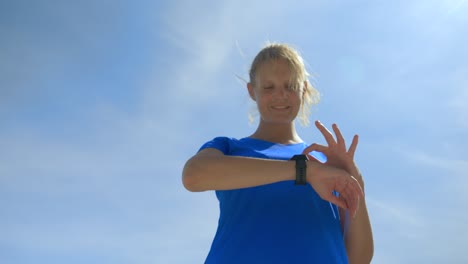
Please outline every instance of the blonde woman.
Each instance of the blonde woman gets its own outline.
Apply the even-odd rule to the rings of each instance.
[[[217,231],[205,263],[369,263],[373,255],[373,239],[363,191],[364,184],[363,179],[353,159],[358,140],[357,135],[353,139],[350,148],[346,149],[345,142],[337,126],[332,125],[337,139],[319,122],[314,122],[326,139],[328,147],[316,144],[306,145],[295,130],[295,118],[307,125],[310,106],[318,102],[318,93],[310,84],[303,60],[296,50],[285,44],[269,44],[258,53],[251,66],[247,90],[252,100],[256,102],[260,117],[256,132],[243,138],[218,137],[204,144],[196,154],[186,162],[183,172],[183,184],[191,192],[215,190],[220,206],[220,216]]]

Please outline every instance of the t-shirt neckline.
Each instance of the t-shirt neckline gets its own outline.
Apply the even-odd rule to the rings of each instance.
[[[250,137],[245,137],[240,140],[248,140],[260,142],[267,144],[273,145],[284,146],[286,147],[291,146],[296,146],[305,144],[302,140],[302,142],[286,144],[279,143],[265,140],[261,139],[254,138]]]

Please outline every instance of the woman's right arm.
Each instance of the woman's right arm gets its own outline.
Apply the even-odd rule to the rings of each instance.
[[[266,159],[232,156],[227,156],[217,149],[211,148],[207,148],[202,150],[186,162],[183,171],[183,183],[186,189],[194,192],[210,190],[224,190],[237,189],[262,185],[288,180],[295,180],[295,161],[290,161]]]
[[[295,161],[285,160],[276,160],[244,157],[232,156],[227,156],[217,149],[211,148],[207,148],[200,151],[186,162],[183,171],[183,183],[186,189],[190,191],[197,192],[209,190],[227,190],[251,187],[289,180],[295,180]],[[357,208],[357,205],[362,194],[359,183],[344,170],[324,165],[318,162],[307,161],[307,180],[322,199],[329,201],[345,209],[349,209],[352,215]],[[333,191],[337,191],[341,194],[339,198],[333,195]]]

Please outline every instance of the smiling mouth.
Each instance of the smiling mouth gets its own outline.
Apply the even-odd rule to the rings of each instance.
[[[277,110],[285,110],[289,109],[289,106],[273,106],[270,108]]]

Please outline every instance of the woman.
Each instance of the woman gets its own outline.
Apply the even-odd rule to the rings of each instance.
[[[183,185],[192,192],[215,190],[220,204],[220,215],[218,228],[209,253],[205,263],[370,263],[373,253],[373,242],[371,228],[363,193],[364,182],[354,161],[354,153],[359,139],[355,136],[348,151],[337,125],[332,126],[338,140],[319,122],[315,124],[327,140],[328,146],[313,144],[309,146],[297,135],[294,119],[298,118],[305,124],[311,104],[318,102],[318,93],[311,85],[302,59],[296,50],[285,44],[271,44],[263,48],[255,58],[250,69],[250,80],[247,86],[250,97],[256,102],[260,115],[259,126],[252,135],[240,139],[218,137],[204,144],[196,154],[186,162],[183,172]]]

